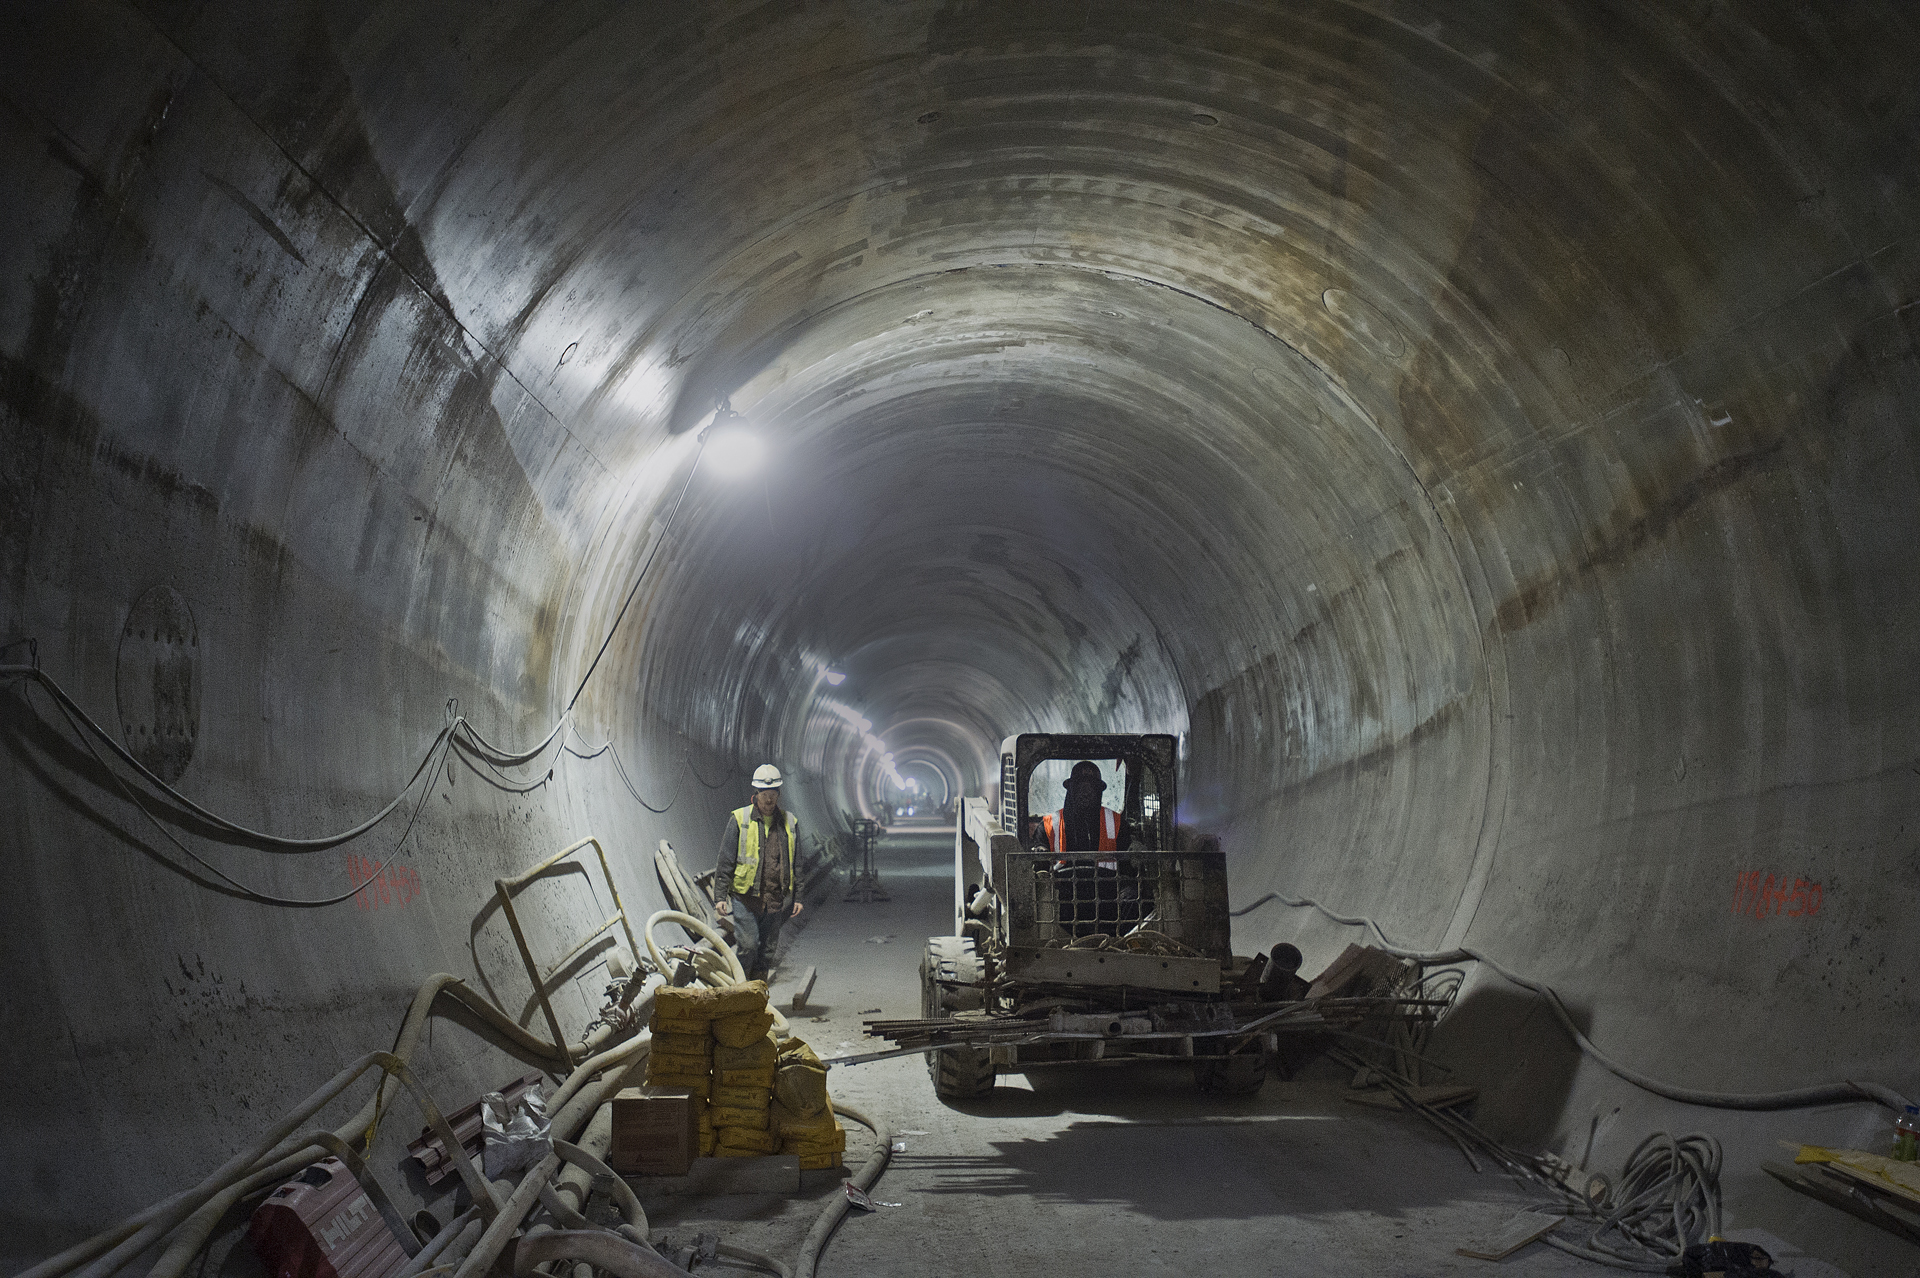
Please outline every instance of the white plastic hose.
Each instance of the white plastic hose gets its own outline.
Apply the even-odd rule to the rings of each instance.
[[[649,916],[643,931],[643,939],[652,961],[663,976],[669,971],[667,956],[655,940],[654,929],[659,923],[668,922],[678,924],[713,944],[715,956],[724,959],[725,969],[718,972],[696,957],[694,964],[696,973],[705,984],[716,987],[746,982],[747,974],[736,953],[715,929],[702,920],[681,911],[663,910]],[[774,1019],[774,1030],[781,1038],[789,1035],[790,1027],[785,1017],[770,1002],[768,1008]],[[727,979],[715,980],[716,975]]]

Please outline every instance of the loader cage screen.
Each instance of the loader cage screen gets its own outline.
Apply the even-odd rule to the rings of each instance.
[[[1003,878],[1009,945],[1039,947],[1097,934],[1124,937],[1133,932],[1160,934],[1199,954],[1220,957],[1230,953],[1228,898],[1224,855],[1217,852],[1134,852],[1100,855],[1021,852],[1008,855]]]

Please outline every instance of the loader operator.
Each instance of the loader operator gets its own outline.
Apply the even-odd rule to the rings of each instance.
[[[1040,819],[1049,849],[1055,852],[1116,852],[1121,846],[1121,813],[1101,805],[1100,798],[1106,787],[1097,764],[1084,760],[1074,764],[1064,785],[1065,797],[1062,809]],[[1115,860],[1103,858],[1098,864],[1109,871],[1117,866]]]
[[[797,818],[782,809],[778,800],[783,775],[770,763],[755,770],[752,777],[752,802],[729,813],[720,841],[713,883],[717,914],[731,922],[737,954],[749,980],[764,979],[776,951],[779,932],[786,919],[799,915],[804,907],[796,898]]]
[[[1090,864],[1083,860],[1055,860],[1053,867],[1062,924],[1075,936],[1098,932],[1116,936],[1141,921],[1152,908],[1131,862],[1122,861],[1116,854],[1132,842],[1123,838],[1125,824],[1120,813],[1101,804],[1100,798],[1106,787],[1098,764],[1085,760],[1075,763],[1064,785],[1065,797],[1061,810],[1040,818],[1040,830],[1047,848],[1058,856],[1076,852],[1106,853]]]

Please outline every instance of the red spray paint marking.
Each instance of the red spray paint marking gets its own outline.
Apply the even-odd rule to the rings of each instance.
[[[1757,871],[1745,871],[1738,874],[1731,912],[1759,919],[1773,916],[1804,917],[1818,914],[1822,906],[1824,894],[1820,883],[1801,878],[1788,879],[1784,874],[1777,876]]]
[[[350,882],[361,887],[353,898],[357,909],[372,911],[382,908],[403,907],[423,894],[424,888],[419,874],[411,867],[389,862],[385,863],[366,859],[348,853],[347,860]]]

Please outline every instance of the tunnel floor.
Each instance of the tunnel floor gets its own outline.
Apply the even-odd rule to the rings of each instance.
[[[830,1076],[831,1094],[890,1122],[905,1151],[896,1154],[872,1197],[898,1206],[848,1217],[822,1259],[822,1274],[1114,1275],[1165,1271],[1328,1276],[1438,1275],[1492,1272],[1492,1265],[1454,1254],[1535,1201],[1503,1177],[1472,1174],[1455,1151],[1409,1118],[1367,1111],[1342,1100],[1338,1077],[1272,1080],[1252,1098],[1201,1095],[1179,1066],[1004,1076],[990,1099],[960,1107],[936,1100],[920,1056],[836,1068]],[[794,1030],[827,1056],[889,1045],[863,1038],[862,1017],[919,1015],[918,962],[925,936],[947,929],[951,897],[952,834],[895,833],[882,842],[878,863],[890,901],[862,904],[830,899],[788,946],[782,968],[820,970],[808,1013],[794,1017]],[[654,1226],[682,1238],[709,1230],[738,1245],[791,1256],[838,1179],[824,1177],[803,1196],[677,1197],[637,1182]],[[1597,1269],[1536,1243],[1501,1264],[1500,1272],[1519,1275],[1591,1275]],[[849,1123],[848,1167],[859,1167],[872,1147],[865,1131]]]

